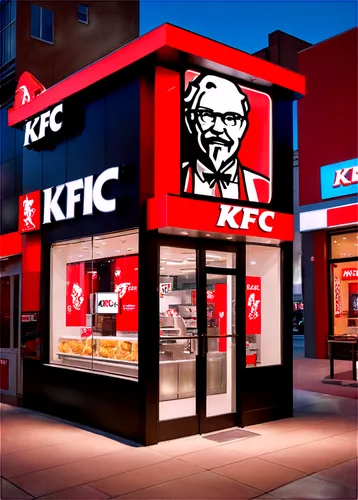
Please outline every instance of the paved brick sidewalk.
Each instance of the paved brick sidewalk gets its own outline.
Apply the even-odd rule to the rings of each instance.
[[[295,418],[244,428],[260,435],[222,444],[200,437],[195,437],[168,442],[146,448],[114,440],[42,415],[6,405],[1,405],[1,499],[83,499],[87,500],[117,498],[160,499],[250,499],[254,498],[309,499],[357,499],[357,400],[297,390],[295,394]]]

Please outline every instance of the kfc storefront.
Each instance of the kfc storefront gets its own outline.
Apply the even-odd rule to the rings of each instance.
[[[292,341],[291,322],[293,213],[292,182],[292,140],[292,101],[304,93],[304,77],[239,51],[166,24],[46,90],[30,74],[24,75],[9,115],[9,125],[24,129],[23,194],[19,200],[19,231],[22,235],[22,296],[31,296],[29,311],[39,319],[32,336],[23,337],[24,405],[91,425],[148,444],[172,438],[292,416]],[[28,99],[20,88],[28,82],[35,89]]]

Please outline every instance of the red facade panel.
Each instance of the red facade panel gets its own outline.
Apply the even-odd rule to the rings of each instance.
[[[357,114],[358,104],[357,95],[358,56],[357,52],[358,42],[358,29],[354,29],[305,50],[299,54],[299,72],[306,77],[306,97],[298,102],[298,123],[300,190],[300,205],[317,203],[322,201],[320,189],[320,170],[322,166],[336,163],[357,157],[357,139],[358,135]]]

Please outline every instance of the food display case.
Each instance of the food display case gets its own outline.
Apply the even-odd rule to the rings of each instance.
[[[136,337],[126,336],[92,336],[85,338],[80,338],[72,336],[64,336],[59,339],[57,347],[57,357],[61,364],[71,366],[74,360],[78,366],[86,368],[90,365],[103,371],[113,372],[117,368],[120,373],[129,377],[137,377],[138,369],[138,341]]]

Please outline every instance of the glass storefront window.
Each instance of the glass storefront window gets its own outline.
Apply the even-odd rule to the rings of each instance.
[[[281,364],[281,267],[281,248],[255,245],[247,245],[246,249],[246,366],[249,367]]]
[[[198,347],[197,338],[196,275],[196,251],[191,249],[168,247],[160,247],[160,281],[159,285],[160,345],[160,370],[159,393],[160,397],[159,412],[159,420],[165,420],[189,416],[196,414],[196,356]]]
[[[356,258],[358,257],[358,232],[353,232],[349,233],[345,233],[333,235],[331,237],[331,259]]]
[[[333,318],[333,335],[358,335],[358,231],[354,232],[337,234],[330,237],[331,257],[335,262],[331,264],[331,294]]]
[[[113,373],[134,379],[138,379],[138,233],[120,233],[120,234],[89,238],[53,245],[51,252],[51,308],[50,312],[51,330],[51,362],[64,366]]]
[[[236,267],[236,256],[234,253],[228,252],[210,251],[206,251],[206,267],[210,267],[231,268],[232,269]]]

